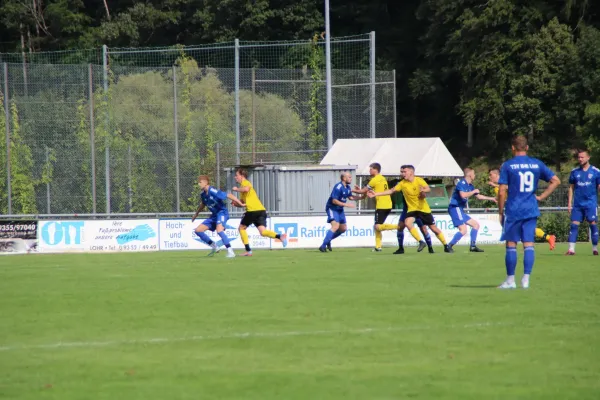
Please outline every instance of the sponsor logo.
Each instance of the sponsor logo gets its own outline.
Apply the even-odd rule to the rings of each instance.
[[[41,237],[43,242],[49,246],[66,245],[81,245],[82,241],[82,230],[84,225],[84,221],[64,221],[62,222],[51,222],[44,224],[41,230]]]
[[[286,234],[289,242],[298,242],[298,232],[299,232],[297,223],[275,223],[274,228],[275,232],[279,234]]]

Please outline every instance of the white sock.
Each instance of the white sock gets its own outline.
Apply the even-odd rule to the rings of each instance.
[[[506,281],[507,283],[512,284],[515,282],[514,275],[510,276],[507,276]]]
[[[598,246],[597,245],[593,245],[593,251],[598,251]]]
[[[216,243],[214,241],[210,246],[214,249],[218,248],[217,247]]]
[[[569,251],[570,251],[574,252],[575,250],[575,243],[569,243]]]
[[[529,281],[530,275],[528,274],[524,274],[522,280],[525,281]]]

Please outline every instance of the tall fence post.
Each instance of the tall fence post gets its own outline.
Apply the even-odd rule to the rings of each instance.
[[[235,39],[235,73],[234,71],[235,79],[235,121],[236,143],[236,164],[239,165],[240,163],[240,52],[239,39]]]
[[[104,95],[104,99],[106,106],[106,134],[107,136],[105,140],[105,181],[106,189],[105,187],[106,205],[106,212],[108,215],[111,211],[110,186],[110,158],[109,139],[110,131],[109,127],[108,94],[108,49],[106,45],[103,45],[103,79]]]
[[[128,143],[127,155],[128,175],[128,212],[131,213],[132,211],[132,192],[133,194],[132,187],[132,156],[131,145],[132,144]]]
[[[396,109],[397,105],[396,101],[397,103],[396,94],[397,96],[396,87],[396,71],[395,68],[392,72],[393,76],[393,113],[394,133],[394,137],[396,138],[398,137],[397,124],[397,111]]]
[[[92,213],[95,214],[97,213],[97,205],[96,182],[96,171],[95,148],[95,130],[94,107],[93,82],[93,69],[92,64],[88,64],[88,95],[90,126],[90,131],[91,173]]]
[[[331,49],[330,16],[330,11],[329,0],[325,0],[325,5],[326,41],[326,105],[327,137],[327,148],[330,149],[333,145],[333,127],[332,104],[332,82],[331,59]]]
[[[177,75],[176,66],[174,65],[172,66],[173,80],[173,94],[174,98],[173,102],[174,124],[175,148],[175,162],[176,196],[176,212],[179,213],[180,211],[180,185],[179,148],[178,125],[178,113],[177,90]]]
[[[255,100],[256,90],[256,68],[253,67],[252,70],[252,164],[256,164],[256,104]]]
[[[9,103],[10,101],[8,85],[8,67],[7,63],[3,63],[4,77],[4,97],[6,134],[6,160],[7,182],[7,186],[8,214],[11,215],[12,213],[12,198],[11,175],[11,138],[10,127],[11,123],[10,116],[10,110]]]
[[[221,172],[220,151],[220,144],[218,141],[215,145],[216,161],[216,180],[218,187],[221,187]]]
[[[375,33],[373,30],[370,34],[370,80],[371,84],[370,103],[370,138],[376,138],[376,85],[375,60]]]
[[[46,198],[47,206],[46,214],[51,214],[51,201],[50,186],[50,182],[49,179],[46,183],[46,188],[47,194]],[[49,168],[50,162],[49,150],[48,146],[45,146],[46,167]]]

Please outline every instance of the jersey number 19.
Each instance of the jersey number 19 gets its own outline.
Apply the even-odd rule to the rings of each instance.
[[[534,175],[531,171],[528,171],[524,172],[519,172],[520,180],[520,192],[532,192],[534,189]]]

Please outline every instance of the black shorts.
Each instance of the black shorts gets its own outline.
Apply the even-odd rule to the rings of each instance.
[[[241,220],[240,225],[244,225],[248,227],[253,224],[257,227],[262,226],[266,227],[267,217],[267,212],[264,210],[260,211],[254,211],[246,212]]]
[[[412,211],[414,212],[409,212],[406,214],[406,218],[411,218],[420,219],[423,223],[426,226],[430,226],[435,225],[435,223],[434,218],[432,213],[427,213],[419,211]]]
[[[383,224],[390,213],[392,209],[376,209],[375,212],[375,225],[379,224]]]

